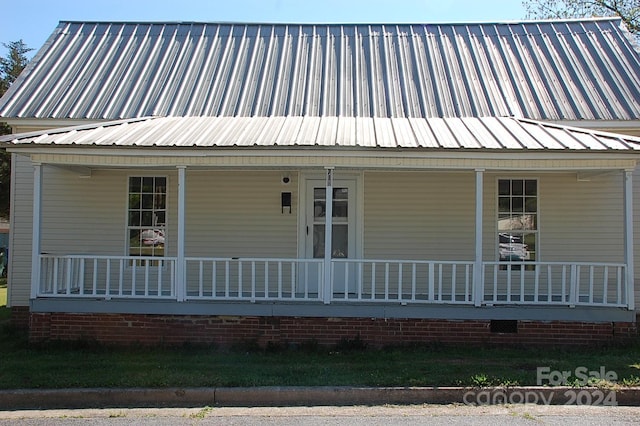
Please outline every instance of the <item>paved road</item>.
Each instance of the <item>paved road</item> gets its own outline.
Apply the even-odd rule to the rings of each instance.
[[[516,425],[578,425],[582,426],[601,425],[640,425],[640,407],[546,406],[538,405],[484,406],[479,407],[456,405],[422,405],[417,406],[333,407],[316,407],[204,408],[130,409],[34,410],[0,412],[0,425],[81,425],[89,422],[93,425],[234,425],[253,426],[292,425],[298,426],[351,425],[375,426],[431,424],[436,425],[485,425],[489,426]]]

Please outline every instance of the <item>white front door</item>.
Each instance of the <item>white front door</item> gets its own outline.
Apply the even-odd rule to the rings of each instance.
[[[357,257],[358,250],[357,243],[357,214],[356,179],[335,179],[333,183],[332,224],[332,237],[331,258],[336,259]],[[324,259],[325,251],[326,203],[326,185],[325,180],[315,179],[307,179],[305,187],[305,216],[302,222],[304,238],[304,258]],[[334,264],[333,288],[334,292],[344,292],[349,279],[345,279],[344,264]],[[316,292],[319,287],[316,278],[308,281],[309,292]],[[318,277],[317,273],[308,275]]]

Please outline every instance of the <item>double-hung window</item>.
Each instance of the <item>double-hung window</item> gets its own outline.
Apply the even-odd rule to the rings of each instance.
[[[166,195],[167,177],[134,176],[129,178],[128,195],[128,221],[127,225],[128,245],[129,256],[164,256],[166,241]]]
[[[537,261],[538,235],[538,181],[534,179],[498,179],[498,215],[497,234],[499,258],[501,262],[519,263],[513,266],[512,269],[519,269],[520,262]],[[525,266],[526,270],[533,269],[533,265]]]

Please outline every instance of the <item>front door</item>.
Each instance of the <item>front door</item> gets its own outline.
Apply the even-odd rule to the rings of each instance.
[[[336,259],[342,259],[355,258],[357,253],[356,232],[356,180],[345,180],[335,179],[333,185],[332,222],[332,237],[331,258]],[[325,254],[326,200],[325,180],[309,179],[306,182],[306,199],[304,227],[303,231],[305,235],[305,258],[323,259]],[[335,263],[333,269],[333,292],[344,293],[348,281],[353,281],[345,277],[345,263]],[[310,292],[316,292],[319,287],[316,279],[311,279],[308,283]]]

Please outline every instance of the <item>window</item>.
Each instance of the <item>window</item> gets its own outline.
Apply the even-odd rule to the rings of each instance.
[[[533,261],[537,260],[538,232],[538,182],[534,179],[499,179],[498,184],[498,235],[499,259],[503,262],[514,262]],[[533,266],[526,266],[526,270],[533,270]],[[514,265],[511,269],[519,269],[519,265]]]
[[[129,244],[129,256],[165,256],[166,208],[166,177],[130,177],[128,193],[128,217],[127,232]]]

